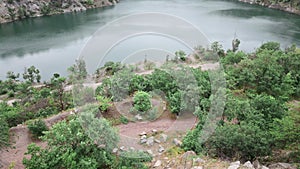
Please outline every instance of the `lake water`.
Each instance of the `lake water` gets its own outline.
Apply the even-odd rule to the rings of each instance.
[[[94,33],[100,28],[118,18],[132,14],[146,12],[160,12],[177,16],[182,18],[196,26],[208,39],[210,42],[219,41],[226,49],[231,48],[231,41],[235,36],[242,41],[239,49],[249,52],[253,51],[264,42],[271,41],[277,41],[281,43],[283,48],[293,44],[300,46],[300,16],[293,15],[279,11],[232,1],[218,0],[123,0],[114,7],[108,7],[101,9],[93,9],[83,12],[33,18],[6,24],[0,25],[0,79],[4,79],[8,70],[12,71],[22,73],[25,67],[33,65],[40,69],[43,79],[48,79],[53,73],[58,72],[63,75],[67,75],[66,69],[74,63],[75,59],[79,57],[81,51]],[[166,44],[172,44],[173,42],[167,39],[162,39],[156,40],[151,37],[139,37],[130,40],[120,46],[119,50],[115,50],[108,60],[119,61],[112,56],[115,55],[126,57],[130,54],[124,53],[126,48],[130,49],[137,44],[147,41],[161,42],[163,47]],[[175,48],[170,51],[175,52]],[[174,47],[177,47],[174,42]]]

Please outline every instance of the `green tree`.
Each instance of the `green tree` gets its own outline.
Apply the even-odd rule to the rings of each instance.
[[[151,97],[148,93],[141,91],[137,91],[139,92],[135,93],[133,100],[134,100],[134,108],[139,111],[145,112],[151,109],[152,105],[151,100],[150,101]]]
[[[79,59],[75,61],[75,64],[68,68],[69,76],[70,81],[74,83],[77,82],[79,82],[85,79],[85,77],[86,79],[88,74],[86,68],[86,64],[84,60],[80,59]]]
[[[48,143],[47,147],[44,149],[40,147],[33,143],[29,145],[26,153],[32,157],[30,159],[24,158],[23,163],[27,169],[34,169],[38,168],[42,169],[55,168],[66,168],[73,169],[82,168],[91,169],[104,168],[108,168],[114,163],[115,159],[110,152],[105,151],[105,149],[101,148],[87,135],[80,122],[77,118],[67,121],[69,122],[63,121],[54,125],[51,130],[46,132],[42,139]]]
[[[52,95],[55,101],[56,101],[60,108],[60,112],[61,111],[65,110],[67,102],[66,97],[67,97],[65,92],[66,78],[62,77],[57,73],[55,73],[51,79],[50,82],[50,86],[52,90]]]
[[[18,81],[18,79],[20,75],[19,73],[15,73],[11,71],[8,71],[6,77],[8,79],[10,79],[14,81]]]
[[[181,51],[177,51],[176,50],[175,55],[176,58],[182,60],[180,61],[185,61],[186,59],[186,53],[184,51],[180,50]]]
[[[32,66],[28,68],[25,68],[25,70],[23,74],[23,79],[29,81],[29,82],[34,83],[36,81],[38,83],[40,82],[41,78],[40,72],[39,69],[38,69],[34,66]]]

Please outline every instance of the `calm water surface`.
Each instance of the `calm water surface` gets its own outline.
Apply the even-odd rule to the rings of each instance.
[[[241,44],[240,49],[248,52],[252,51],[264,42],[271,41],[277,41],[281,43],[283,48],[292,44],[300,45],[300,17],[295,15],[289,14],[283,12],[231,1],[213,0],[126,0],[121,0],[121,2],[115,6],[102,9],[94,9],[79,13],[74,13],[28,19],[12,23],[0,25],[0,79],[4,79],[7,71],[11,70],[22,73],[25,67],[34,65],[40,69],[44,80],[48,79],[55,71],[67,76],[66,68],[73,64],[75,59],[79,56],[81,50],[95,31],[104,25],[122,16],[143,12],[162,12],[178,16],[185,19],[199,28],[211,42],[218,41],[226,48],[231,48],[231,39],[235,36],[241,40]],[[124,55],[124,50],[132,46],[144,38],[138,38],[127,42],[113,55]],[[172,43],[167,40],[160,43]],[[111,60],[115,59],[111,56]]]

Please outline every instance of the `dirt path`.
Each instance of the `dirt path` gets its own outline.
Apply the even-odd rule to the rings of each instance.
[[[192,129],[195,125],[197,121],[197,119],[194,115],[190,113],[187,113],[175,119],[168,116],[164,116],[153,122],[137,122],[133,123],[133,122],[126,124],[122,124],[118,126],[119,131],[121,140],[120,141],[119,146],[124,146],[127,148],[133,147],[135,149],[145,150],[152,149],[154,153],[160,144],[167,148],[172,146],[172,139],[169,139],[168,143],[163,143],[157,144],[151,147],[144,146],[139,143],[140,142],[140,138],[139,134],[143,132],[145,132],[151,135],[153,133],[152,130],[154,129],[158,131],[158,133],[163,133],[169,136],[169,138],[181,137],[182,136],[178,133],[184,134],[188,130]],[[154,138],[159,139],[159,135],[158,135]]]

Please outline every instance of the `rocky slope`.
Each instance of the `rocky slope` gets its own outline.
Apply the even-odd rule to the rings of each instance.
[[[262,1],[254,0],[238,0],[238,1],[251,4],[255,4],[267,7],[272,9],[276,9],[291,13],[295,14],[300,15],[300,10],[295,8],[296,7],[291,7],[291,5],[286,3],[279,3],[275,4],[271,3],[267,0]]]
[[[76,12],[83,11],[89,8],[95,8],[114,5],[120,0],[0,0],[0,23],[12,22],[13,21],[30,17],[36,17],[46,15],[50,15],[69,12]]]

